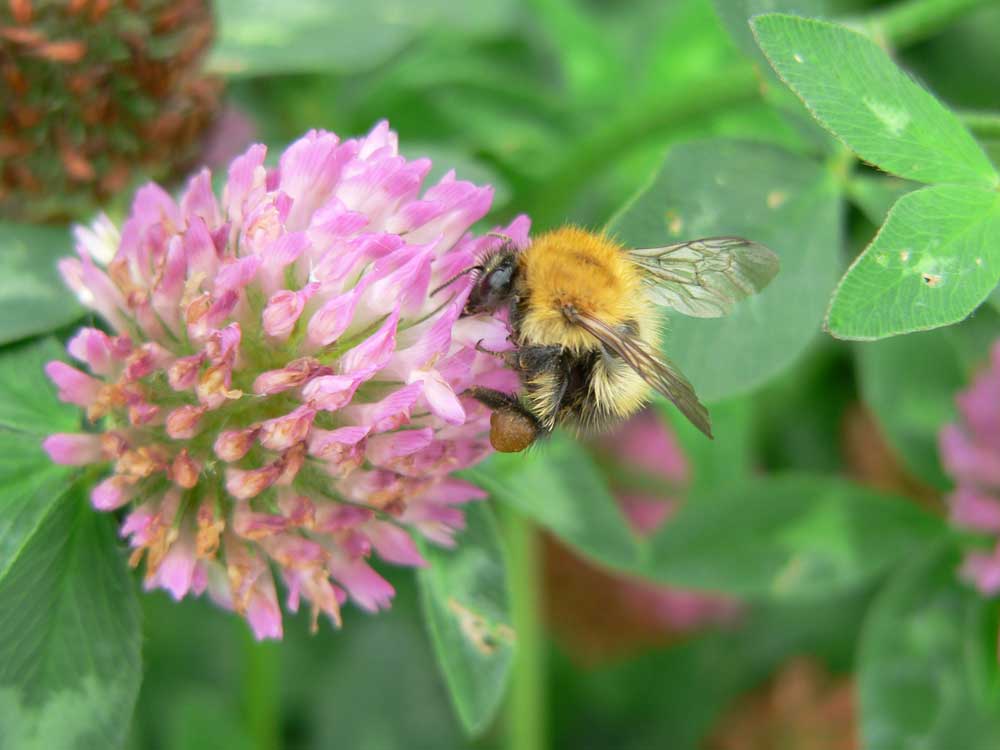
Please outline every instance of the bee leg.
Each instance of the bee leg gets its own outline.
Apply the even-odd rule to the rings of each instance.
[[[470,395],[493,411],[505,410],[522,411],[527,411],[521,403],[517,396],[493,389],[477,386],[472,386],[468,391]]]
[[[506,366],[516,371],[520,371],[521,367],[518,350],[515,348],[500,352],[492,350],[482,346],[482,338],[477,343],[475,347],[477,351],[496,357],[502,360]]]
[[[475,348],[477,351],[497,357],[504,358],[507,353],[506,351],[502,352],[489,349],[482,345],[483,339],[479,339],[476,343]]]
[[[498,452],[519,452],[531,445],[540,435],[547,432],[534,415],[524,407],[516,396],[492,389],[473,386],[470,390],[472,396],[491,409],[491,420],[490,442]]]

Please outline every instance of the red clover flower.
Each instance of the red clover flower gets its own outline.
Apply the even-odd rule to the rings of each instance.
[[[282,578],[290,612],[306,599],[316,624],[320,611],[337,625],[346,599],[371,612],[388,606],[395,591],[370,565],[373,553],[384,562],[412,566],[425,564],[411,534],[448,546],[464,521],[459,505],[485,496],[477,487],[449,475],[488,456],[489,412],[464,392],[473,383],[511,391],[517,387],[516,375],[475,345],[503,349],[508,329],[495,318],[460,316],[472,280],[466,275],[434,295],[434,288],[470,266],[495,239],[468,231],[491,207],[492,189],[457,180],[451,172],[422,193],[430,161],[399,156],[396,134],[382,121],[365,137],[341,142],[330,132],[311,131],[287,148],[274,168],[265,167],[266,147],[256,144],[232,162],[220,202],[207,169],[193,177],[178,202],[154,183],[140,189],[121,231],[106,217],[76,232],[78,257],[60,262],[61,274],[83,304],[97,312],[109,328],[83,327],[67,345],[82,369],[54,360],[46,368],[62,399],[86,410],[85,432],[49,436],[44,447],[56,463],[107,465],[110,473],[92,490],[91,503],[101,512],[129,508],[120,531],[132,547],[132,565],[145,558],[145,587],[166,589],[176,599],[206,591],[216,603],[245,615],[257,638],[281,638],[282,622],[273,572]],[[501,230],[515,241],[526,244],[529,221],[521,216]]]

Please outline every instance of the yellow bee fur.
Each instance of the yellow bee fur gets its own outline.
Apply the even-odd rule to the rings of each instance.
[[[557,344],[577,355],[602,350],[602,345],[593,335],[568,320],[562,310],[568,305],[613,327],[623,326],[637,328],[636,338],[655,352],[659,346],[659,320],[645,290],[639,269],[630,261],[624,248],[605,235],[590,233],[575,227],[564,227],[539,236],[518,258],[523,287],[527,293],[517,336],[519,346]],[[553,373],[542,373],[526,388],[525,398],[532,413],[549,415],[542,422],[546,429],[552,429],[557,421],[579,430],[602,429],[637,412],[648,400],[650,387],[637,372],[619,359],[605,356],[598,358],[591,374],[590,389],[594,409],[579,414],[563,415],[548,408],[560,385]]]

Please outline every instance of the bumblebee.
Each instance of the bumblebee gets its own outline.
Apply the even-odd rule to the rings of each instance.
[[[496,354],[518,373],[523,387],[518,395],[480,387],[471,388],[471,394],[491,409],[491,443],[498,452],[518,452],[559,426],[579,432],[599,432],[637,412],[648,400],[652,389],[669,399],[698,429],[711,438],[710,415],[676,365],[659,355],[660,323],[657,306],[665,306],[692,317],[717,317],[727,314],[736,302],[760,291],[774,278],[780,265],[777,256],[764,246],[738,237],[706,238],[646,249],[627,249],[609,237],[566,226],[540,236],[522,251],[507,239],[471,269],[474,280],[463,312],[468,316],[508,308],[513,350]]]

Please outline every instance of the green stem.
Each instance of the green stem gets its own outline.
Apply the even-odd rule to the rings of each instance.
[[[1000,113],[993,112],[959,111],[956,113],[965,126],[971,130],[976,136],[988,138],[1000,139]]]
[[[692,82],[685,91],[674,92],[669,96],[636,103],[610,119],[601,127],[575,144],[556,168],[530,189],[523,204],[531,207],[533,224],[541,228],[560,222],[573,196],[578,193],[580,185],[620,159],[625,154],[670,130],[691,122],[722,108],[754,100],[759,97],[759,84],[753,69],[745,64],[721,72],[707,79]]]
[[[960,16],[978,7],[992,4],[996,0],[904,0],[880,12],[873,13],[865,18],[864,24],[875,39],[885,39],[894,47],[903,47],[921,41],[938,33],[946,26]]]
[[[271,641],[256,642],[245,622],[239,621],[238,625],[243,632],[244,666],[242,700],[243,711],[253,742],[254,750],[277,750],[281,747],[280,728],[280,700],[279,691],[280,679],[279,644]]]
[[[509,563],[508,569],[512,603],[512,617],[516,635],[516,653],[510,693],[507,704],[507,745],[515,750],[542,750],[547,746],[546,727],[545,643],[539,609],[540,601],[540,551],[538,534],[527,520],[510,510],[502,516]]]

